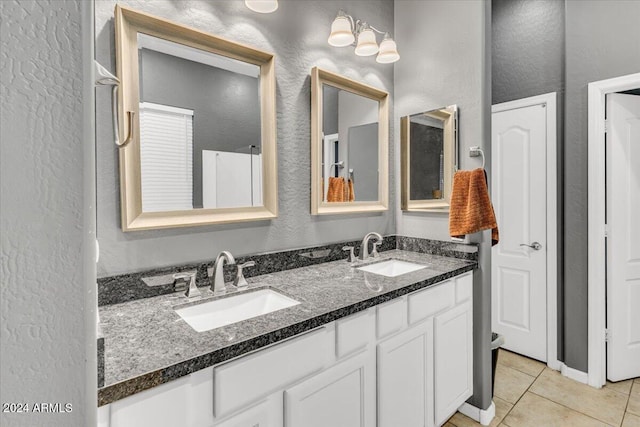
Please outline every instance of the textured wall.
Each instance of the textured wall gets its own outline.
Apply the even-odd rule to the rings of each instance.
[[[492,0],[492,103],[494,104],[552,92],[563,92],[564,84],[564,0]]]
[[[32,403],[72,403],[72,413],[0,414],[0,424],[4,426],[87,426],[85,407],[95,402],[94,395],[86,393],[85,348],[90,340],[85,330],[86,319],[83,311],[87,286],[83,276],[83,164],[83,94],[83,40],[90,30],[81,26],[83,12],[80,1],[4,1],[0,2],[1,29],[0,74],[2,104],[0,129],[1,201],[0,227],[2,231],[1,247],[0,328],[0,402]]]
[[[558,360],[564,361],[564,330],[563,313],[564,279],[563,268],[564,262],[563,239],[563,177],[564,133],[565,55],[564,51],[565,17],[565,0],[492,0],[492,103],[496,104],[552,92],[557,92],[557,172],[558,180],[557,195],[558,259],[557,293],[558,309]]]
[[[564,183],[565,205],[565,362],[568,366],[586,372],[587,368],[588,329],[587,236],[588,223],[587,200],[588,187],[587,160],[587,134],[587,84],[591,82],[640,72],[640,2],[634,0],[626,1],[617,1],[598,0],[590,1],[566,0],[566,86]]]
[[[480,1],[418,1],[396,1],[396,39],[401,57],[400,61],[396,63],[394,80],[395,100],[395,123],[399,123],[400,117],[455,104],[459,106],[460,152],[461,167],[468,169],[481,166],[479,161],[468,157],[468,147],[475,145],[484,145],[481,132],[481,117],[484,106],[481,101],[481,72],[483,64],[481,37],[484,24],[480,18],[482,9]],[[400,211],[397,203],[397,234],[426,238],[449,240],[448,227],[448,215],[437,213],[407,213]],[[395,144],[399,147],[399,125],[394,134]],[[399,154],[395,165],[399,169]]]
[[[467,169],[480,167],[479,161],[468,157],[468,147],[475,145],[484,147],[487,158],[487,169],[490,170],[490,118],[491,58],[488,44],[491,33],[491,2],[479,0],[444,0],[422,1],[395,1],[396,38],[402,59],[396,63],[394,79],[395,101],[395,122],[399,123],[400,117],[455,104],[459,106],[460,158],[460,168]],[[473,236],[480,244],[479,262],[481,267],[474,272],[474,395],[469,402],[478,408],[487,409],[491,403],[491,326],[490,269],[491,255],[490,240],[486,231]],[[449,240],[447,214],[405,213],[401,212],[397,203],[397,234],[444,240]],[[399,126],[394,135],[396,169],[400,165],[399,148]],[[399,196],[399,183],[395,192]]]
[[[310,209],[310,69],[316,65],[389,91],[393,95],[393,66],[376,63],[374,58],[363,58],[355,55],[352,48],[333,48],[326,43],[331,23],[340,7],[382,29],[393,31],[393,0],[357,1],[280,1],[280,7],[275,13],[266,15],[250,12],[241,1],[128,1],[122,3],[143,11],[167,18],[275,53],[277,86],[279,217],[271,221],[156,231],[123,233],[120,227],[117,152],[113,143],[108,93],[99,93],[97,103],[98,232],[101,254],[98,275],[102,276],[162,266],[213,259],[220,250],[227,249],[238,255],[358,238],[373,230],[383,233],[395,233],[394,213],[395,205],[395,169],[390,167],[391,203],[389,212],[376,214],[311,217]],[[113,18],[114,1],[98,1],[96,5],[96,55],[99,62],[111,69],[115,69]]]

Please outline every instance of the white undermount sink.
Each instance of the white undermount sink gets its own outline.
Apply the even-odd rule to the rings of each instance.
[[[395,277],[418,270],[426,268],[427,266],[399,260],[390,260],[386,261],[361,267],[358,268],[359,270],[389,277]]]
[[[247,292],[177,309],[176,313],[183,319],[195,330],[199,332],[206,331],[276,311],[299,304],[299,302],[271,289],[263,289],[256,291]]]

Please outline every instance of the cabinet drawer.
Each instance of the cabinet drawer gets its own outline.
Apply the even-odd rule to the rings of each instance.
[[[405,295],[403,297],[392,300],[377,307],[377,336],[379,340],[399,331],[402,330],[406,323],[407,303],[407,299]]]
[[[413,324],[427,318],[432,316],[437,313],[454,305],[455,297],[455,288],[450,280],[421,291],[419,291],[408,296],[408,302],[409,308],[408,312],[409,320],[409,324]]]
[[[338,358],[342,357],[364,348],[370,343],[374,341],[375,331],[375,310],[369,308],[369,310],[349,316],[343,319],[336,321],[336,354]]]
[[[225,364],[215,367],[213,371],[214,389],[214,413],[216,417],[220,417],[244,406],[264,396],[325,367],[333,359],[334,347],[326,326],[297,338],[276,345],[270,348]]]
[[[464,275],[456,278],[456,304],[459,304],[472,298],[473,288],[473,277],[472,273],[468,273]]]

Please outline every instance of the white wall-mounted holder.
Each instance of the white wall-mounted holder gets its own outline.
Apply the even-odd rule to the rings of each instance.
[[[485,167],[485,158],[484,151],[478,146],[473,146],[469,148],[469,156],[472,157],[477,157],[481,156],[482,158],[482,164],[481,168],[484,169]]]

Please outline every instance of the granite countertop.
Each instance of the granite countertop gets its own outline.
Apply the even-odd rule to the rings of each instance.
[[[265,315],[204,332],[196,332],[174,311],[174,307],[190,302],[181,292],[101,307],[99,311],[104,341],[104,386],[98,389],[98,405],[104,405],[136,393],[293,336],[424,287],[426,287],[474,269],[477,264],[473,261],[400,250],[392,250],[381,253],[379,258],[372,258],[352,266],[344,260],[331,262],[248,278],[249,290],[267,286],[297,300],[300,304]],[[356,267],[383,261],[388,259],[397,259],[427,265],[427,268],[392,278],[360,271]],[[201,288],[204,300],[212,298],[214,294]]]

